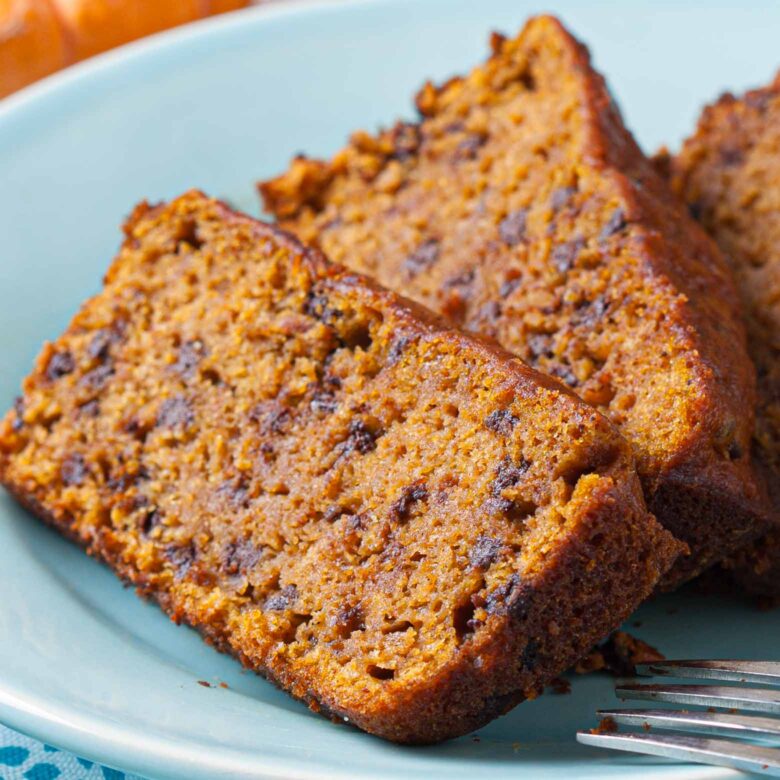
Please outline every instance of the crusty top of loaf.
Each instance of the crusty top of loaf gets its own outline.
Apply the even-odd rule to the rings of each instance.
[[[541,370],[558,377],[616,422],[634,447],[646,494],[663,520],[696,548],[718,527],[723,530],[700,563],[711,562],[722,550],[761,528],[766,508],[750,460],[749,444],[755,394],[755,373],[747,354],[739,301],[729,270],[713,241],[689,218],[628,133],[601,76],[591,68],[588,53],[553,17],[531,19],[516,39],[493,36],[491,58],[468,74],[437,87],[427,83],[417,96],[420,123],[401,123],[376,135],[360,132],[328,163],[298,157],[287,173],[260,186],[268,209],[305,240],[317,242],[327,254],[432,307],[463,327],[488,335]],[[703,520],[703,501],[715,514]]]

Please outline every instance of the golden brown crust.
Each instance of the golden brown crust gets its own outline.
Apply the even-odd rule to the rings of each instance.
[[[753,446],[754,459],[764,472],[775,512],[780,514],[780,248],[780,124],[780,79],[770,85],[738,97],[728,93],[703,111],[695,134],[686,141],[677,156],[658,156],[675,192],[683,198],[693,214],[720,245],[733,270],[745,307],[749,349],[758,371],[758,398]],[[780,596],[780,531],[774,531],[727,562],[726,567],[747,591],[763,595]]]
[[[267,209],[306,241],[315,241],[331,257],[376,276],[381,283],[426,304],[467,329],[489,335],[538,368],[562,379],[587,401],[611,417],[634,447],[647,501],[664,525],[691,546],[692,555],[679,561],[666,583],[668,587],[692,576],[767,528],[767,507],[750,462],[749,443],[755,375],[745,350],[745,337],[732,278],[714,244],[682,210],[626,130],[601,77],[592,70],[587,51],[550,16],[531,20],[516,40],[494,36],[492,58],[469,74],[438,87],[427,84],[417,96],[420,124],[399,124],[375,137],[359,131],[330,163],[297,158],[285,175],[259,185]]]
[[[27,507],[106,562],[177,621],[190,623],[215,645],[323,713],[397,742],[429,742],[465,733],[540,690],[618,623],[648,594],[681,548],[645,509],[629,448],[607,420],[548,377],[543,377],[496,346],[452,330],[419,307],[301,247],[293,238],[193,192],[166,205],[138,207],[125,225],[126,242],[107,274],[103,291],[85,304],[64,334],[41,352],[22,397],[0,425],[0,479]]]

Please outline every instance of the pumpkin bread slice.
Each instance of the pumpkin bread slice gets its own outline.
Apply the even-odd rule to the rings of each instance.
[[[764,469],[775,512],[780,516],[780,79],[779,75],[771,85],[749,92],[740,98],[727,93],[702,113],[696,133],[686,141],[678,155],[669,161],[672,187],[687,203],[692,213],[719,244],[732,267],[746,310],[749,350],[758,370],[758,400],[753,448],[754,460]],[[763,595],[780,596],[780,530],[775,530],[725,564],[749,591]]]
[[[297,158],[285,175],[260,185],[267,209],[288,229],[321,247],[329,256],[442,313],[459,326],[490,336],[537,368],[559,378],[614,421],[634,447],[648,505],[662,523],[691,548],[691,556],[681,559],[665,583],[668,588],[706,568],[766,529],[768,511],[752,467],[749,447],[756,376],[747,354],[738,298],[731,275],[715,245],[683,210],[625,128],[602,78],[591,69],[587,51],[552,17],[532,19],[515,40],[494,36],[492,57],[468,75],[435,87],[427,83],[417,96],[418,124],[400,124],[375,136],[359,131],[330,163]]]
[[[429,742],[466,733],[536,693],[624,619],[645,598],[679,551],[679,545],[646,511],[629,446],[606,419],[560,385],[497,348],[449,328],[415,305],[336,265],[275,229],[239,214],[195,191],[164,206],[139,206],[126,225],[126,239],[100,293],[85,304],[62,336],[44,348],[18,402],[0,426],[0,481],[31,510],[106,562],[176,620],[194,625],[213,643],[323,713],[394,741]]]

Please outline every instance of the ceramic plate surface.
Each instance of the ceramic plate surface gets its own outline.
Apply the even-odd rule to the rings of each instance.
[[[626,120],[648,152],[665,142],[674,146],[691,129],[700,105],[722,91],[767,82],[779,64],[780,4],[768,2],[547,2],[545,7],[523,0],[367,0],[363,1],[279,4],[190,26],[103,56],[45,81],[0,104],[0,406],[8,407],[43,340],[59,333],[84,297],[94,292],[120,240],[119,224],[137,200],[168,198],[194,185],[256,213],[253,180],[279,172],[295,151],[329,155],[351,131],[411,115],[411,96],[425,78],[442,79],[475,63],[484,55],[489,30],[517,31],[529,14],[552,9],[590,44],[623,109]],[[0,721],[80,755],[149,777],[194,780],[224,778],[514,778],[721,778],[731,772],[595,750],[576,745],[575,730],[595,725],[595,708],[614,705],[611,679],[595,676],[573,679],[572,695],[545,695],[472,735],[432,748],[403,749],[323,720],[202,643],[193,631],[172,625],[158,610],[124,589],[111,573],[34,520],[0,490]],[[643,607],[634,618],[642,627],[630,629],[671,656],[769,658],[780,648],[780,613],[763,613],[736,602],[683,593]],[[200,686],[197,681],[227,682],[228,688]]]

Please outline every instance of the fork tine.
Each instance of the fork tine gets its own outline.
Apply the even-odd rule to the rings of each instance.
[[[753,710],[775,714],[780,714],[780,690],[772,689],[754,689],[735,686],[628,684],[616,687],[616,695],[622,699],[634,699],[660,701],[682,704]]]
[[[745,661],[727,660],[675,660],[636,665],[637,674],[644,676],[667,676],[711,679],[780,685],[780,662]]]
[[[577,735],[577,739],[580,743],[594,746],[666,757],[681,760],[706,763],[774,776],[780,776],[780,750],[724,740],[672,735],[622,734],[595,734],[581,730]]]
[[[734,714],[721,712],[660,710],[628,709],[598,710],[599,716],[612,718],[616,723],[624,725],[701,732],[749,739],[766,738],[780,739],[780,720],[766,717]]]

